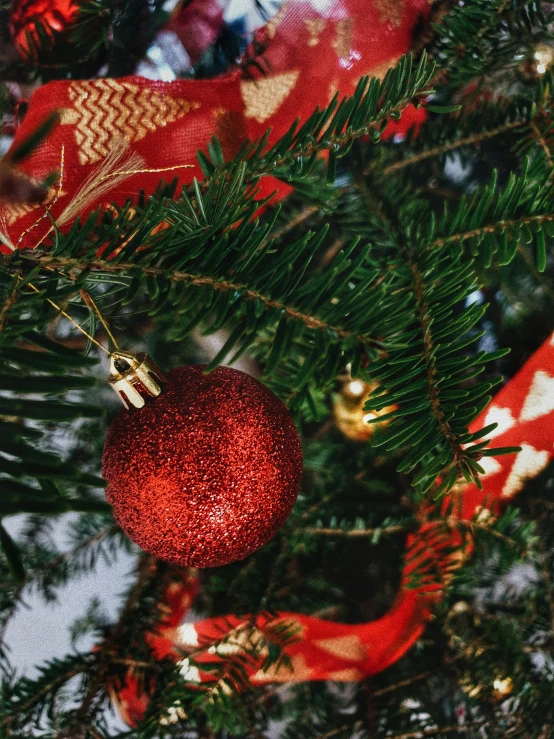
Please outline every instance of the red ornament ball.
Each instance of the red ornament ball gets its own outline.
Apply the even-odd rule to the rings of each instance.
[[[209,374],[203,374],[204,364],[173,369],[168,373],[160,395],[150,400],[140,409],[120,410],[110,427],[104,448],[102,471],[108,483],[106,497],[113,507],[116,519],[128,536],[144,550],[162,559],[185,566],[206,567],[220,566],[245,558],[272,538],[288,517],[298,495],[302,471],[302,452],[298,432],[286,407],[269,389],[256,379],[235,369],[220,367]]]
[[[54,42],[54,32],[64,34],[75,20],[80,6],[73,0],[13,0],[9,24],[12,37],[17,50],[24,59],[37,60],[40,51],[49,51],[49,48],[44,48],[45,41],[51,47]],[[41,37],[37,29],[39,23],[46,36]]]

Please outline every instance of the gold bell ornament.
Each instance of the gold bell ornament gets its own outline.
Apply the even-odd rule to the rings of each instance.
[[[391,412],[397,406],[389,406],[377,411],[368,411],[363,409],[368,398],[379,384],[375,382],[367,382],[349,377],[345,381],[333,404],[333,413],[336,425],[347,438],[357,441],[367,441],[373,436],[377,427],[386,425],[387,420],[377,423],[369,423],[372,421]]]

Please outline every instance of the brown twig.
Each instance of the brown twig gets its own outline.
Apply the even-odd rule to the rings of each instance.
[[[316,737],[316,739],[330,739],[335,736],[344,732],[344,731],[351,730],[353,736],[355,732],[363,728],[363,723],[360,721],[358,721],[353,724],[346,724],[342,726],[327,732]]]
[[[382,688],[374,691],[373,696],[378,697],[395,691],[400,688],[405,687],[415,682],[426,678],[431,675],[431,671],[427,671],[417,675],[413,677],[399,682],[393,685]]]
[[[477,227],[473,229],[437,239],[430,244],[428,248],[436,248],[440,247],[479,236],[489,233],[494,233],[498,230],[536,223],[550,222],[554,221],[554,214],[549,213],[545,214],[533,215],[516,219],[502,220],[487,226]]]
[[[484,726],[487,722],[474,722],[463,725],[455,725],[425,729],[421,729],[398,734],[390,735],[388,739],[422,739],[422,737],[430,737],[445,733],[466,733],[468,729]],[[363,727],[362,721],[359,721],[353,724],[347,724],[320,735],[315,739],[329,739],[348,730],[354,733]]]
[[[425,296],[425,287],[424,280],[418,265],[413,257],[412,249],[405,250],[408,267],[412,275],[415,289],[416,311],[421,328],[423,340],[423,351],[426,370],[428,393],[433,413],[443,436],[447,441],[451,449],[459,474],[461,474],[460,460],[464,455],[464,451],[459,442],[457,435],[453,432],[449,422],[442,409],[439,386],[436,379],[437,373],[432,330],[432,320]]]
[[[391,735],[388,739],[421,739],[421,737],[425,737],[436,736],[445,733],[466,733],[468,729],[484,726],[487,722],[480,721],[482,722],[474,722],[463,725],[453,725],[445,727],[441,727],[426,729],[422,729],[399,734]]]
[[[324,528],[310,527],[297,529],[298,532],[321,536],[359,537],[373,536],[377,532],[384,535],[390,535],[396,533],[409,531],[411,527],[404,525],[398,525],[381,528],[359,529]]]
[[[548,164],[551,170],[551,177],[552,173],[552,169],[554,168],[554,162],[552,157],[552,153],[534,120],[532,120],[530,126],[534,137],[537,142],[542,149],[545,155]]]
[[[263,242],[260,248],[265,248],[270,241],[274,241],[281,238],[313,215],[318,212],[319,208],[316,206],[308,206],[288,222],[270,234],[267,239]]]
[[[519,126],[522,126],[524,122],[520,121],[514,121],[493,129],[472,135],[447,144],[440,145],[426,150],[389,165],[383,169],[383,174],[386,175],[418,163],[425,160],[457,149],[463,146],[479,143],[482,141],[487,140]]]
[[[493,529],[486,525],[473,521],[467,521],[460,519],[456,519],[454,528],[460,527],[465,528],[473,533],[476,529],[481,530],[494,537],[504,542],[510,546],[519,549],[523,554],[527,549],[515,540]]]
[[[302,312],[277,300],[272,299],[253,290],[245,289],[242,285],[209,277],[201,277],[188,273],[177,271],[171,273],[161,268],[153,267],[141,267],[142,272],[146,275],[165,278],[175,282],[185,282],[196,287],[209,286],[215,290],[225,292],[240,292],[243,298],[260,301],[268,308],[274,308],[281,311],[291,318],[303,322],[308,328],[317,329],[333,332],[342,340],[355,338],[362,344],[382,351],[385,347],[378,339],[354,333],[332,325],[317,317]],[[43,264],[45,267],[78,270],[86,270],[115,274],[137,268],[135,264],[124,263],[114,264],[98,260],[89,260],[81,263],[78,259],[51,257],[47,255],[34,255],[31,251],[25,256],[35,262]]]
[[[19,287],[19,281],[16,281],[7,295],[1,310],[0,313],[0,333],[4,329],[8,319],[9,312],[14,305],[17,299],[17,295]]]

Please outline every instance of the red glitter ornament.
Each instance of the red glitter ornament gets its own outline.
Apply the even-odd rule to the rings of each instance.
[[[210,374],[203,374],[204,364],[178,368],[167,373],[162,393],[139,409],[121,410],[110,427],[104,448],[102,472],[108,483],[106,495],[123,530],[142,548],[160,558],[185,566],[214,567],[242,559],[264,545],[285,522],[297,498],[302,472],[302,453],[298,432],[286,407],[266,386],[247,374],[227,367],[220,367]]]
[[[13,0],[9,24],[11,33],[15,46],[22,57],[26,59],[36,59],[40,50],[49,51],[41,47],[46,38],[53,44],[54,40],[54,33],[65,33],[75,20],[80,6],[73,0]],[[45,38],[40,38],[37,29],[39,23],[45,34]]]

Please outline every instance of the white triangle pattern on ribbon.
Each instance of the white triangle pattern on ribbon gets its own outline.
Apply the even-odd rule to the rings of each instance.
[[[502,497],[511,497],[520,491],[526,480],[530,479],[536,476],[547,466],[550,456],[548,451],[539,451],[529,444],[522,443],[520,452],[518,453],[502,491]]]
[[[515,425],[517,421],[513,416],[510,408],[500,408],[492,405],[488,410],[482,426],[487,426],[493,423],[498,423],[497,428],[488,434],[487,438],[491,439],[503,434]]]
[[[200,683],[201,681],[199,670],[197,667],[191,664],[189,658],[185,658],[177,663],[180,668],[180,674],[183,679],[190,682]]]
[[[193,623],[182,623],[178,628],[179,640],[180,646],[193,647],[198,647],[199,645],[198,634]]]
[[[554,410],[554,377],[550,376],[546,371],[539,370],[535,374],[528,394],[523,405],[519,419],[521,421],[530,421],[540,417],[546,415]]]
[[[484,469],[484,474],[481,474],[481,479],[500,472],[503,468],[502,464],[494,457],[484,457],[479,461],[479,465]]]

